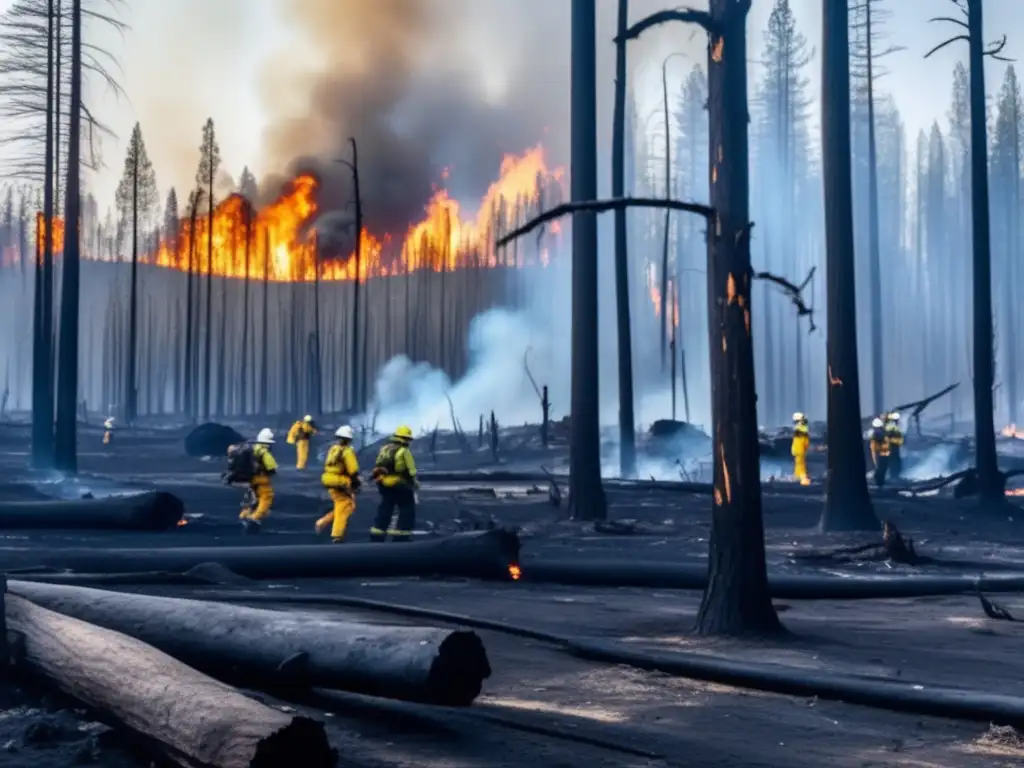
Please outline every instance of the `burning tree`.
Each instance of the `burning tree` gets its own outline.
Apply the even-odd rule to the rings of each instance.
[[[196,176],[197,189],[205,196],[207,203],[207,272],[204,322],[205,326],[205,338],[203,352],[202,383],[203,418],[208,419],[211,412],[211,358],[213,330],[212,311],[213,276],[214,272],[213,263],[214,210],[215,206],[214,185],[216,174],[221,162],[220,151],[216,138],[213,119],[209,118],[204,125],[200,150],[200,158]]]

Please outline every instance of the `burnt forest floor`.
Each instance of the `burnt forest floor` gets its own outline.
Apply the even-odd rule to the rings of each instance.
[[[1024,763],[1024,743],[1014,733],[979,723],[901,714],[821,700],[774,695],[574,659],[544,643],[481,630],[494,671],[476,705],[460,711],[391,703],[370,706],[354,697],[287,703],[253,693],[273,706],[305,709],[324,721],[347,766],[460,766],[574,766],[1018,766]],[[251,582],[227,587],[244,604],[247,593],[272,591],[286,610],[288,594],[356,596],[508,622],[561,635],[596,637],[643,648],[705,654],[827,672],[867,675],[1016,695],[1024,674],[1024,624],[986,618],[976,596],[850,601],[775,601],[789,637],[757,643],[699,639],[690,635],[700,598],[699,592],[425,579]],[[220,462],[185,457],[179,431],[120,432],[114,446],[104,451],[97,429],[83,429],[80,441],[80,478],[72,483],[25,472],[27,428],[0,426],[0,501],[151,488],[177,493],[186,504],[190,524],[168,533],[11,532],[3,536],[0,559],[9,568],[30,565],[36,548],[314,544],[313,522],[329,505],[318,485],[319,470],[295,471],[289,445],[275,450],[282,465],[273,514],[260,536],[243,536],[237,520],[241,492],[219,484]],[[709,497],[676,491],[608,489],[609,517],[633,522],[616,536],[565,521],[565,511],[549,504],[547,485],[475,482],[423,485],[417,527],[442,533],[458,530],[457,518],[522,529],[524,573],[533,559],[607,558],[698,563],[705,559],[710,525]],[[0,768],[77,765],[149,766],[86,712],[27,686],[0,687]],[[1015,497],[995,512],[944,496],[912,499],[891,491],[875,496],[876,515],[893,522],[928,556],[1024,568],[1024,513]],[[940,565],[914,568],[883,562],[810,565],[791,559],[794,550],[866,543],[872,536],[824,536],[814,531],[824,501],[821,485],[805,489],[782,483],[764,486],[764,514],[770,569],[795,573],[963,573]],[[375,493],[366,491],[350,524],[350,540],[364,541],[375,509]],[[393,616],[343,607],[301,607],[372,622],[404,623]],[[140,587],[135,591],[200,598],[213,587]],[[1024,618],[1024,595],[999,595],[998,603]],[[459,457],[450,457],[443,469],[457,469]],[[422,471],[435,468],[421,458]]]

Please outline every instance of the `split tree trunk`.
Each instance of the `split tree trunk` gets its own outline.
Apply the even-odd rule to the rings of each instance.
[[[0,502],[0,530],[50,529],[55,530],[135,530],[158,531],[176,528],[184,513],[184,505],[178,497],[166,492],[148,492],[140,495],[99,499]]]
[[[709,34],[708,93],[710,151],[710,202],[715,214],[708,227],[708,290],[714,469],[713,511],[709,555],[709,578],[697,619],[697,633],[705,635],[765,634],[781,629],[768,589],[763,530],[756,390],[751,322],[752,278],[750,242],[746,45],[746,22],[750,2],[710,0],[710,16],[714,31]]]
[[[203,601],[113,592],[88,588],[11,581],[8,591],[49,609],[118,632],[126,632],[189,665],[259,689],[270,681],[285,686],[332,688],[381,697],[452,706],[467,706],[476,698],[491,670],[484,647],[476,633],[461,630],[348,623],[310,614],[299,614]]]
[[[857,341],[854,238],[852,200],[849,62],[849,13],[846,2],[823,1],[822,82],[822,144],[826,235],[828,426],[826,500],[820,523],[821,530],[878,530],[868,491],[860,412],[859,370]]]
[[[253,768],[257,766],[295,764],[315,768],[331,768],[337,762],[322,725],[303,717],[286,715],[245,696],[132,637],[42,608],[18,596],[6,595],[6,626],[18,641],[15,662],[52,681],[60,690],[134,731],[158,743],[173,762],[183,766],[207,765],[222,768]]]

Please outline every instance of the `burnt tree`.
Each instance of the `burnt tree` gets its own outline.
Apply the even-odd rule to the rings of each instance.
[[[827,312],[827,388],[828,415],[826,499],[819,527],[824,531],[849,530],[877,530],[878,526],[867,487],[865,459],[861,429],[858,353],[857,346],[855,272],[851,155],[849,36],[849,11],[846,3],[823,0],[822,89],[822,150],[825,205]]]

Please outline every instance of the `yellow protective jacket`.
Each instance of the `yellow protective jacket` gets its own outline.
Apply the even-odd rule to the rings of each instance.
[[[904,436],[899,427],[894,424],[886,425],[885,432],[887,441],[892,448],[899,450],[904,443]]]
[[[872,431],[870,441],[870,450],[873,461],[877,463],[878,457],[888,457],[890,454],[890,444],[884,429],[876,429]]]
[[[398,442],[390,442],[381,448],[376,460],[373,477],[376,482],[385,487],[392,487],[402,484],[418,487],[416,476],[417,472],[415,462],[408,446]]]
[[[808,426],[804,425],[798,425],[794,427],[794,432],[792,440],[791,451],[792,456],[797,458],[806,456],[809,451],[810,442]]]
[[[251,483],[253,485],[270,485],[270,476],[277,471],[278,465],[268,446],[261,444],[257,444],[253,446],[253,454],[257,461],[258,468],[254,474]]]
[[[333,488],[347,490],[357,483],[359,468],[356,454],[351,445],[343,445],[335,443],[330,448],[325,459],[324,470],[321,476],[321,482],[325,488]]]
[[[287,434],[287,444],[294,444],[301,440],[308,440],[317,433],[316,428],[303,420],[299,420],[294,423]]]

